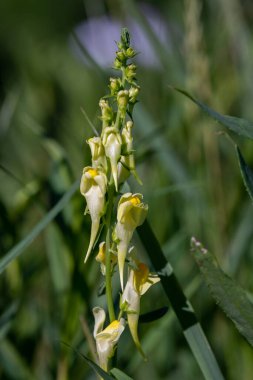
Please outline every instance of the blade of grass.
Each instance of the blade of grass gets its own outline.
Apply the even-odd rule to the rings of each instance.
[[[28,235],[15,246],[1,258],[0,263],[0,275],[4,271],[11,262],[22,254],[24,251],[45,228],[61,211],[71,198],[73,196],[79,185],[79,180],[77,180],[71,187],[63,196],[59,201],[41,220],[32,230]]]
[[[238,146],[236,146],[236,150],[239,162],[239,165],[241,170],[241,174],[243,178],[244,183],[247,191],[252,201],[253,201],[253,171],[246,163]]]
[[[30,370],[14,346],[6,339],[2,339],[0,346],[0,365],[4,372],[8,377],[8,379],[12,379],[15,380],[19,379],[28,380],[35,380],[34,375],[30,371]]]
[[[217,263],[214,255],[209,252],[203,247],[201,243],[192,238],[192,254],[196,262],[213,297],[219,306],[233,322],[240,333],[246,338],[249,343],[253,346],[253,305],[249,300],[247,293],[228,276],[224,273]]]
[[[154,268],[161,278],[161,284],[168,298],[180,324],[183,330],[185,337],[200,368],[206,380],[223,379],[223,377],[215,357],[208,342],[200,325],[197,320],[195,313],[189,301],[184,294],[170,264],[168,263],[158,242],[148,222],[146,220],[142,226],[138,228],[138,233],[151,261]]]
[[[88,365],[92,368],[95,373],[99,375],[105,380],[115,380],[115,378],[111,376],[100,367],[94,362],[86,356],[81,353],[81,352],[77,350],[73,347],[67,343],[66,343],[62,341],[60,342],[65,345],[67,347],[72,350],[78,355],[83,358]]]
[[[217,121],[222,125],[226,127],[233,132],[244,137],[251,139],[253,139],[253,123],[250,122],[244,119],[227,115],[223,115],[217,112],[199,100],[195,98],[190,94],[184,90],[172,86],[168,86],[187,97],[197,105],[207,114],[212,118]]]

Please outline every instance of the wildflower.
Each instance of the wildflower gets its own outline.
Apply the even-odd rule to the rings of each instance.
[[[117,95],[117,98],[118,108],[120,112],[121,117],[124,118],[126,114],[126,111],[129,99],[129,91],[127,90],[120,90]]]
[[[103,135],[102,140],[105,150],[106,157],[108,157],[110,161],[112,174],[116,190],[117,192],[118,190],[118,186],[117,165],[119,160],[121,156],[121,150],[122,140],[119,132],[117,128],[115,127],[106,127],[103,132]]]
[[[92,167],[96,168],[100,166],[107,170],[107,163],[104,148],[100,137],[93,137],[89,139],[88,138],[87,142],[89,146],[91,151],[92,161]]]
[[[122,295],[121,302],[121,309],[127,313],[128,324],[134,342],[136,346],[145,359],[145,355],[141,347],[138,335],[138,323],[140,311],[140,300],[142,295],[146,293],[149,288],[156,283],[160,281],[160,279],[158,276],[150,275],[148,267],[143,263],[136,261],[136,269],[131,269],[129,275],[125,288]]]
[[[105,198],[107,182],[107,178],[105,174],[101,168],[86,167],[83,170],[83,174],[81,180],[80,186],[80,190],[81,194],[85,197],[87,203],[87,207],[90,214],[92,223],[90,241],[87,253],[85,258],[85,262],[86,262],[90,254],[94,244],[99,228],[101,218],[104,214],[105,210]]]
[[[139,86],[134,86],[136,87],[130,87],[129,92],[129,102],[132,103],[136,103],[138,94],[139,94],[140,88]]]
[[[121,83],[120,85],[120,80],[117,78],[110,78],[110,83],[109,87],[111,91],[111,95],[116,95],[117,93],[120,89]]]
[[[101,272],[105,277],[106,271],[106,244],[105,242],[101,242],[99,245],[99,251],[96,257],[96,261],[100,263]],[[117,260],[116,255],[112,253],[111,256],[111,264],[114,266]]]
[[[109,102],[102,98],[99,102],[99,105],[101,109],[101,119],[103,122],[103,129],[111,123],[113,119],[113,111],[111,107],[109,106]]]
[[[122,317],[119,321],[115,320],[111,323],[103,330],[104,323],[106,318],[105,311],[99,307],[93,308],[93,313],[95,320],[94,332],[93,333],[96,343],[97,352],[100,366],[103,370],[108,371],[108,361],[114,354],[115,347],[125,327],[125,321]]]
[[[118,179],[119,183],[125,182],[125,181],[129,176],[131,171],[139,183],[142,184],[142,182],[138,176],[137,172],[136,172],[134,155],[133,146],[133,140],[132,133],[133,123],[132,121],[128,121],[122,130],[122,153],[120,161],[118,165]]]
[[[131,82],[136,79],[136,70],[137,68],[135,64],[131,64],[127,66],[125,71],[126,79],[127,79],[129,83],[133,83]]]
[[[123,291],[123,279],[124,265],[129,243],[132,237],[134,230],[143,223],[146,217],[148,209],[148,205],[142,203],[142,195],[138,193],[134,194],[130,193],[126,193],[121,197],[118,205],[117,216],[117,223],[115,228],[114,239],[116,241],[118,254],[118,261],[121,287]]]

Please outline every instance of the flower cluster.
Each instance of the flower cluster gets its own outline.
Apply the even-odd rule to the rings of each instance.
[[[105,241],[100,242],[96,260],[100,265],[102,274],[106,277],[106,292],[110,323],[104,330],[106,315],[104,310],[98,307],[93,308],[95,321],[94,336],[96,343],[99,364],[106,372],[108,368],[108,361],[114,354],[115,347],[125,327],[125,321],[122,315],[126,314],[129,327],[134,341],[139,351],[143,354],[138,337],[137,330],[140,308],[140,298],[148,289],[151,285],[159,281],[158,277],[151,276],[146,265],[140,262],[130,246],[134,230],[143,223],[147,215],[148,205],[144,203],[142,194],[138,193],[134,194],[130,193],[120,194],[122,185],[132,173],[140,183],[136,172],[135,163],[132,132],[133,126],[132,112],[140,89],[136,82],[136,66],[129,61],[137,54],[130,45],[129,32],[123,28],[114,63],[114,69],[121,71],[121,77],[110,78],[110,95],[100,99],[99,104],[101,111],[102,130],[100,136],[93,137],[87,140],[91,153],[91,165],[83,169],[80,187],[81,194],[85,197],[87,205],[86,212],[90,214],[91,220],[91,233],[87,252],[84,261],[86,262],[94,249],[100,237],[105,236]],[[122,294],[119,307],[119,316],[116,320],[112,298],[111,279],[118,266],[118,270]],[[124,284],[124,268],[127,257],[129,262],[128,279]],[[114,207],[117,201],[117,211],[114,216]]]

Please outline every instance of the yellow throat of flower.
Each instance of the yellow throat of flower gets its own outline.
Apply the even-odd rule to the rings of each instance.
[[[135,206],[141,203],[140,199],[136,196],[135,196],[131,198],[130,201],[134,206]]]
[[[146,283],[149,275],[149,269],[146,264],[142,263],[139,263],[138,265],[138,269],[134,271],[134,285],[137,292],[140,292],[141,289],[140,289],[142,285]]]
[[[93,178],[98,175],[98,173],[96,169],[90,168],[92,169],[90,169],[86,172],[89,173],[92,178]]]
[[[100,243],[99,247],[99,251],[96,257],[96,261],[105,265],[106,261],[106,246],[105,242],[101,242],[103,243]]]
[[[116,329],[117,330],[119,328],[120,322],[118,320],[114,320],[114,321],[109,324],[111,325],[109,325],[104,329],[103,333],[114,333]]]

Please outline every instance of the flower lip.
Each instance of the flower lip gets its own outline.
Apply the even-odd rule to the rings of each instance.
[[[142,285],[146,283],[148,279],[149,275],[149,269],[147,265],[141,262],[139,263],[138,264],[138,269],[134,271],[134,286],[136,290],[138,293],[141,292]]]
[[[90,168],[92,169],[88,169],[87,173],[93,178],[97,176],[98,174],[97,170],[94,168]]]
[[[137,196],[133,196],[129,201],[135,206],[141,203],[141,201]]]

